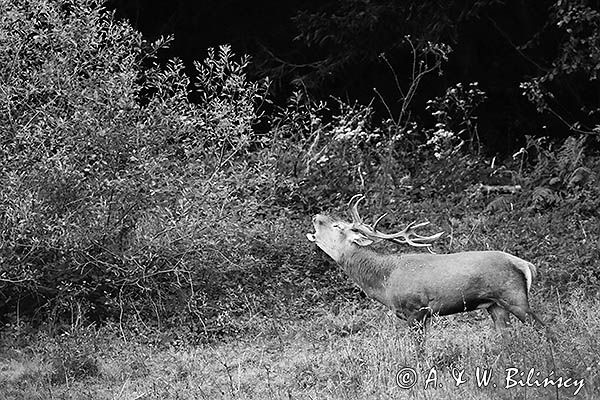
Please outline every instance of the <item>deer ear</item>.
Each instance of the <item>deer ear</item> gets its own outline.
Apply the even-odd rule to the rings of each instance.
[[[365,236],[360,233],[355,232],[351,232],[351,236],[350,240],[351,242],[363,247],[371,245],[374,241]]]

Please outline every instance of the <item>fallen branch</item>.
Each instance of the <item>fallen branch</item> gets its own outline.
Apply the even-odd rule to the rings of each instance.
[[[492,194],[501,194],[499,193],[505,194],[505,193],[509,194],[513,194],[522,190],[521,185],[496,185],[498,186],[480,184],[478,188],[479,192],[485,192],[487,195]]]

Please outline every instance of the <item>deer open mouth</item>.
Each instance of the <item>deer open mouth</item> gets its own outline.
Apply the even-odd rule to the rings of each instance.
[[[306,236],[307,237],[309,241],[314,242],[316,241],[315,234],[311,233],[307,233]]]

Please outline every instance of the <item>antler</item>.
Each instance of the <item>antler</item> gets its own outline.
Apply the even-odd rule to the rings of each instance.
[[[359,231],[369,237],[373,238],[393,241],[402,244],[408,244],[415,247],[430,247],[432,243],[441,237],[444,232],[440,232],[430,236],[423,236],[415,232],[415,229],[422,227],[430,223],[427,221],[415,225],[416,221],[411,223],[401,231],[392,234],[388,234],[381,232],[376,229],[377,224],[388,214],[384,214],[377,219],[373,226],[364,223],[357,210],[358,203],[364,199],[363,194],[358,194],[352,197],[348,205],[350,213],[352,217],[353,228]]]
[[[363,220],[362,219],[359,215],[357,208],[358,207],[358,203],[363,200],[365,196],[361,194],[355,194],[350,200],[348,204],[350,214],[351,214],[353,224],[358,225],[363,224]]]
[[[428,247],[443,235],[443,231],[430,236],[423,236],[415,232],[416,229],[429,224],[428,220],[417,225],[415,220],[401,231],[391,234],[386,234],[373,228],[370,234],[373,237],[381,239],[390,240],[402,244],[408,244],[415,247]]]

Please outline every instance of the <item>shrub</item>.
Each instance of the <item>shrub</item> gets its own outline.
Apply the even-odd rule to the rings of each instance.
[[[1,103],[0,184],[0,290],[5,294],[0,315],[19,305],[21,313],[30,312],[42,305],[56,318],[72,314],[74,309],[97,318],[123,310],[124,304],[180,290],[190,278],[190,271],[203,259],[197,255],[207,249],[206,230],[216,218],[229,191],[223,188],[223,170],[262,140],[252,133],[252,125],[258,117],[257,105],[264,95],[265,84],[248,82],[244,71],[249,60],[237,61],[228,46],[209,51],[207,60],[196,63],[198,77],[194,84],[201,100],[197,105],[187,100],[191,84],[179,59],[158,66],[153,57],[169,40],[148,43],[125,22],[115,20],[97,1],[33,0],[2,3],[0,27],[4,37],[0,44]]]

